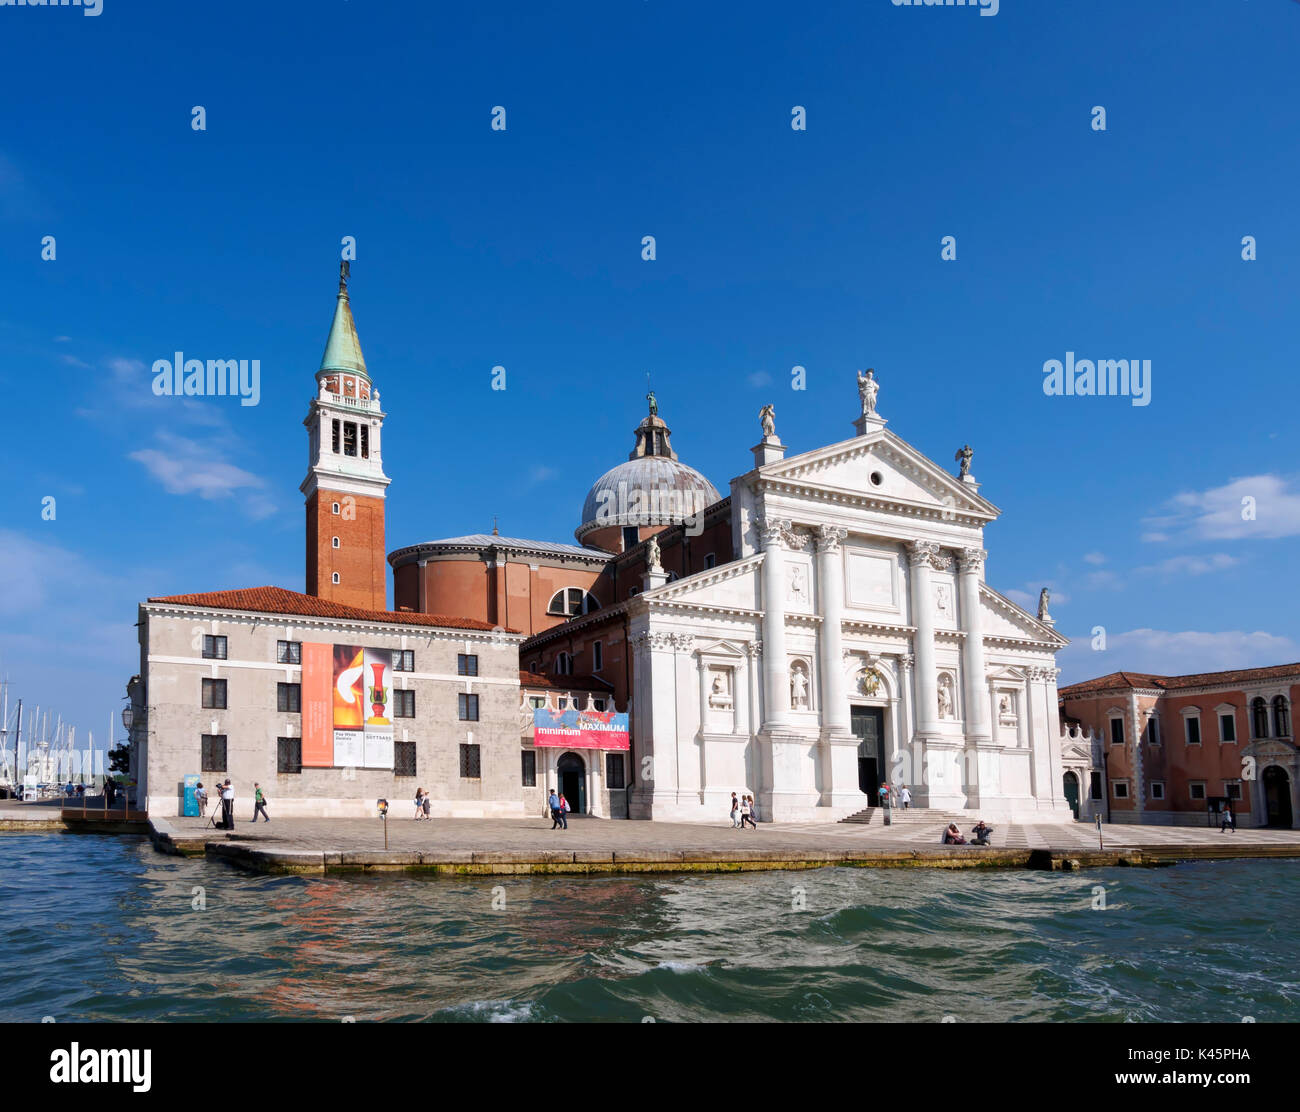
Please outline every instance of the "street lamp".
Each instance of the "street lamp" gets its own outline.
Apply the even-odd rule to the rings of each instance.
[[[128,736],[128,743],[131,739],[131,731],[134,718],[134,714],[132,706],[128,704],[122,711],[121,715],[121,719]]]

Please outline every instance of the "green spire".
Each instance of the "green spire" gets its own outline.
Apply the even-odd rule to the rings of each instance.
[[[341,263],[339,287],[334,317],[320,367],[320,372],[337,371],[356,373],[369,378],[349,301],[347,286],[350,268],[346,260]]]

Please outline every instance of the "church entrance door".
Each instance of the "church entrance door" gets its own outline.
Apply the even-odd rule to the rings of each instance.
[[[1291,829],[1293,822],[1289,776],[1285,770],[1275,765],[1264,770],[1263,777],[1267,826],[1276,828]]]
[[[557,777],[560,791],[565,797],[573,814],[586,814],[586,799],[585,786],[586,774],[585,763],[581,757],[571,752],[567,752],[558,759],[557,766]]]
[[[859,706],[852,706],[851,711],[851,728],[854,735],[859,738],[858,755],[859,783],[860,790],[868,795],[872,806],[878,803],[878,789],[886,773],[883,736],[883,709]]]

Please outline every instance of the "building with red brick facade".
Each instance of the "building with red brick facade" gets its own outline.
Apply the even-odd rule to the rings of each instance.
[[[1061,713],[1066,723],[1079,723],[1096,737],[1106,798],[1102,812],[1110,821],[1175,825],[1205,825],[1227,799],[1242,826],[1294,828],[1300,809],[1300,752],[1296,745],[1291,707],[1300,693],[1300,663],[1261,668],[1177,676],[1119,672],[1064,687],[1059,691]]]

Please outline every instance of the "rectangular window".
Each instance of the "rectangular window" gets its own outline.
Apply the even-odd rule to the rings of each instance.
[[[1201,745],[1200,726],[1200,722],[1199,717],[1194,716],[1190,716],[1185,719],[1186,731],[1186,740],[1188,745]]]
[[[471,654],[458,654],[457,660],[458,664],[458,675],[463,676],[476,676],[479,674],[478,669],[478,656]]]
[[[1158,719],[1153,716],[1147,720],[1147,725],[1145,730],[1147,743],[1151,745],[1160,745],[1160,740]]]
[[[277,663],[296,665],[301,665],[301,642],[293,641],[277,641]]]
[[[277,774],[300,774],[302,770],[301,747],[301,739],[294,737],[279,737],[277,741]]]
[[[415,690],[395,690],[394,716],[400,718],[416,718],[415,703]]]
[[[1150,791],[1152,800],[1163,800],[1165,797],[1165,786],[1163,782],[1159,781],[1152,781],[1150,784]]]
[[[201,772],[225,772],[227,768],[227,740],[226,735],[211,735],[203,734],[201,738]]]
[[[468,779],[480,779],[480,745],[462,743],[459,747],[460,755],[460,777]]]
[[[1194,801],[1204,801],[1206,797],[1206,782],[1194,781],[1189,784],[1189,790],[1190,798]]]
[[[623,542],[623,549],[626,551],[636,546],[639,542],[639,527],[635,526],[624,526],[622,530]]]
[[[1110,736],[1112,745],[1124,745],[1124,724],[1122,718],[1110,718]]]
[[[1221,714],[1219,717],[1220,741],[1227,743],[1236,741],[1235,732],[1235,716],[1231,714]]]
[[[594,709],[599,712],[605,712],[607,705],[607,699],[603,698],[593,698],[592,703]]]
[[[334,454],[340,454],[340,439],[341,435],[340,426],[340,420],[334,419],[332,422],[332,449]]]
[[[479,721],[479,695],[460,693],[458,697],[458,715],[460,721]]]
[[[1127,781],[1116,781],[1112,783],[1114,797],[1118,799],[1125,799],[1129,798],[1128,785]]]
[[[202,709],[227,709],[227,681],[223,679],[202,678]]]
[[[1225,794],[1231,801],[1240,801],[1242,797],[1241,783],[1238,780],[1224,783],[1225,790]]]
[[[524,787],[536,787],[536,752],[531,750],[522,750],[521,755],[521,782]]]
[[[416,777],[417,771],[416,742],[395,741],[394,746],[394,775],[400,777]]]
[[[1093,800],[1100,800],[1102,797],[1102,777],[1100,771],[1092,771],[1090,777],[1090,793],[1089,798]]]
[[[277,683],[277,710],[281,713],[301,713],[301,685],[297,683]]]
[[[595,641],[592,646],[593,660],[593,671],[600,672],[603,668],[603,645],[601,641]]]
[[[369,429],[368,425],[362,424],[359,429],[360,441],[360,453],[362,459],[369,459]]]
[[[202,656],[206,659],[227,659],[227,636],[204,635],[203,642]]]
[[[545,708],[546,704],[546,698],[543,696],[532,696],[529,700],[531,707],[535,709]]]
[[[353,457],[357,456],[357,425],[353,422],[344,422],[343,427],[343,455]]]
[[[393,652],[394,670],[401,672],[414,672],[414,654],[413,650],[397,650]]]
[[[624,762],[622,753],[606,753],[606,780],[608,789],[621,789],[625,788],[624,771]]]

